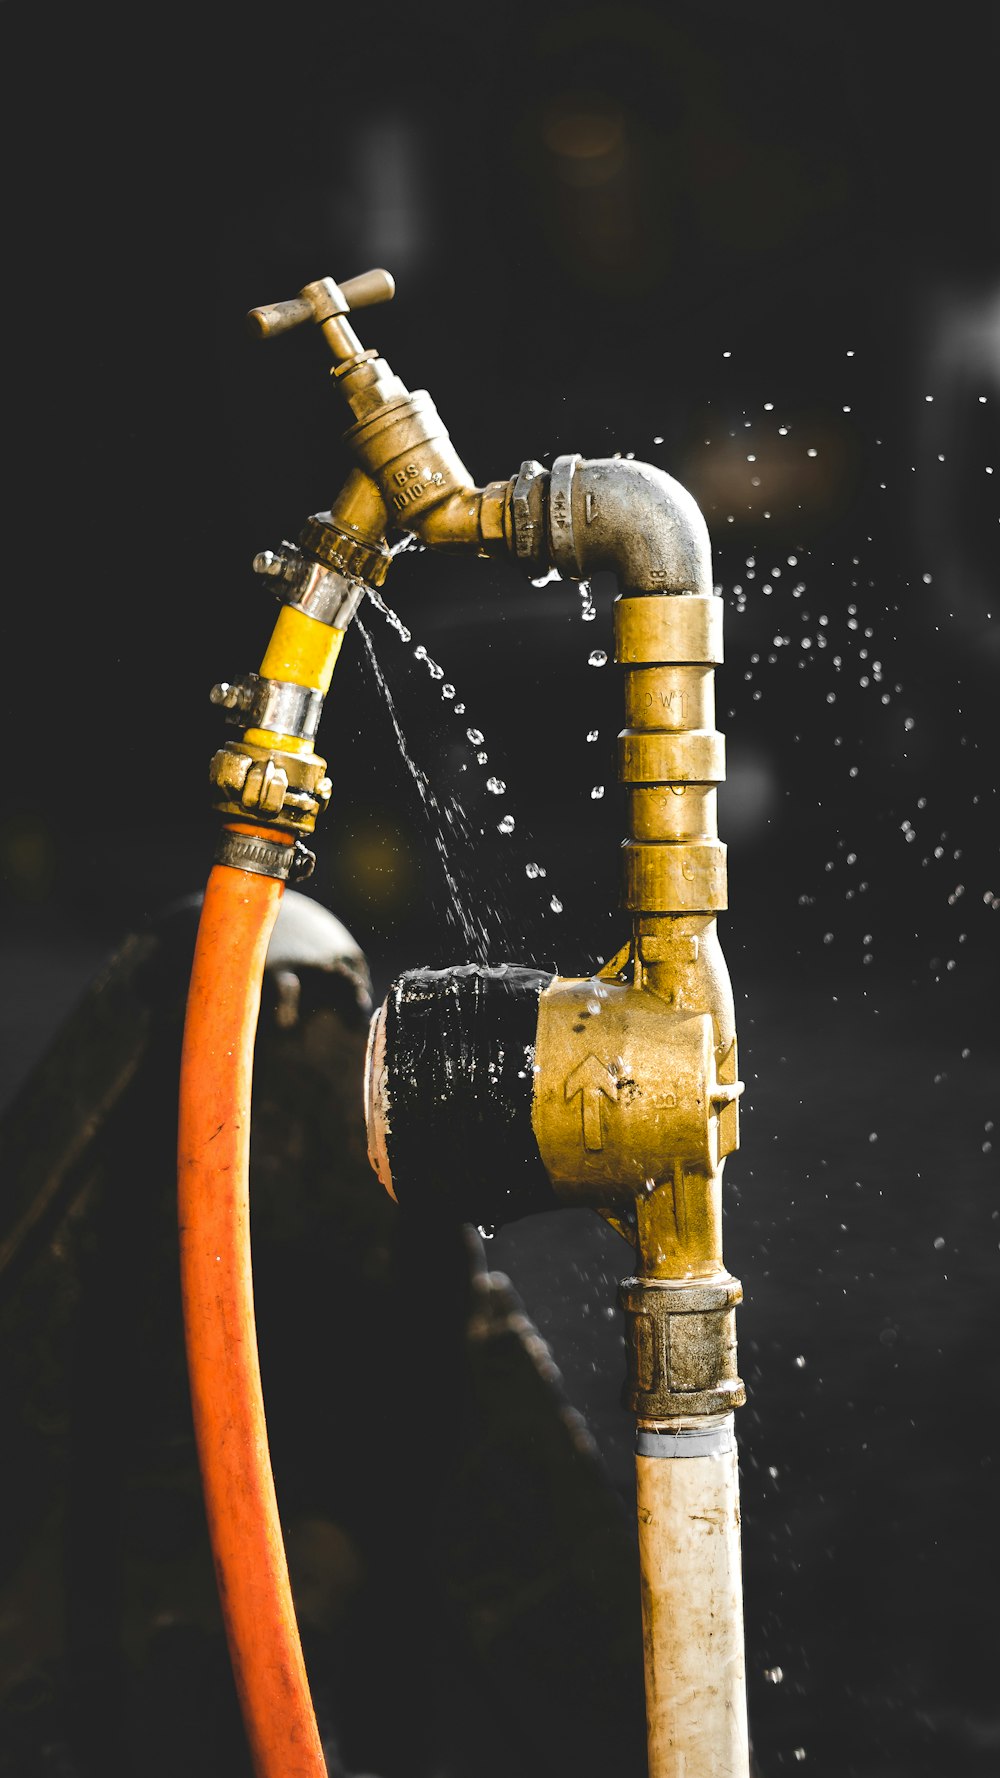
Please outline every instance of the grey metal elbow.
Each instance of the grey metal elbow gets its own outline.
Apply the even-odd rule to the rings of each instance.
[[[557,458],[549,472],[533,460],[524,463],[512,487],[508,539],[519,565],[534,579],[554,568],[564,578],[582,579],[601,569],[615,572],[621,592],[712,594],[711,549],[706,523],[696,502],[683,486],[655,465],[622,458],[583,460],[575,455]]]

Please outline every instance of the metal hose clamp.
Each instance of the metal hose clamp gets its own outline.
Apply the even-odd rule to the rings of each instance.
[[[340,629],[347,627],[364,598],[365,586],[363,582],[337,568],[311,560],[295,547],[285,544],[280,552],[262,551],[253,559],[254,572],[278,583],[275,588],[283,602],[324,624]]]
[[[222,828],[214,855],[214,863],[286,881],[302,881],[311,875],[316,863],[315,854],[298,840],[291,844],[268,840],[262,836],[236,832],[229,828]]]
[[[315,739],[323,705],[323,694],[315,689],[250,673],[232,682],[221,682],[212,687],[210,695],[212,703],[225,709],[230,720],[243,726],[266,730],[273,734],[295,736],[310,742]]]

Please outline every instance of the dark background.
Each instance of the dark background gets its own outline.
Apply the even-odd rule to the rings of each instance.
[[[996,552],[1000,338],[994,21],[977,5],[919,18],[894,7],[683,5],[214,9],[191,14],[19,15],[8,1],[7,540],[3,870],[4,1094],[8,1100],[93,971],[126,930],[204,881],[215,833],[204,773],[221,731],[208,686],[257,664],[275,615],[249,564],[329,503],[346,471],[344,422],[315,333],[254,345],[243,315],[318,278],[389,266],[398,296],[357,323],[411,388],[427,386],[476,480],[511,475],[526,456],[633,454],[677,475],[706,511],[727,612],[727,660],[717,685],[731,768],[719,820],[730,849],[730,912],[720,924],[737,992],[747,1091],[743,1149],[728,1168],[728,1262],[746,1286],[740,1345],[751,1401],[740,1417],[751,1713],[763,1773],[800,1764],[818,1773],[980,1775],[1000,1760],[993,1611],[997,1246],[997,1117]],[[584,624],[575,586],[529,587],[504,565],[405,553],[384,590],[413,633],[408,647],[373,612],[365,617],[416,765],[467,817],[449,859],[488,956],[587,970],[622,942],[617,897],[619,676],[586,660],[610,640],[611,583],[595,582],[596,620]],[[321,733],[335,787],[310,891],[338,914],[365,950],[379,996],[400,968],[473,958],[453,919],[437,849],[355,630],[348,638]],[[627,1498],[629,1456],[612,1288],[629,1255],[600,1225],[573,1217],[501,1231],[488,1254],[524,1295]],[[464,735],[484,732],[485,772]],[[445,672],[430,679],[418,643]]]

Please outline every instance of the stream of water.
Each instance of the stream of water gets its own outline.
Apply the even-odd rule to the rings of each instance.
[[[441,867],[449,899],[446,915],[470,946],[470,961],[486,964],[499,943],[510,956],[517,948],[495,883],[486,899],[476,878],[476,839],[482,835],[462,802],[452,793],[441,799],[431,786],[426,773],[415,762],[370,634],[363,622],[356,617],[362,636],[366,657],[387,710],[403,762],[416,789]],[[422,643],[413,648],[413,658],[423,663],[432,682],[441,684],[441,695],[459,718],[467,714],[465,701],[456,701],[456,688]],[[547,882],[549,868],[534,857],[523,864],[526,880],[546,884],[547,911],[557,915],[563,912],[563,901]],[[369,599],[404,645],[411,643],[413,634],[378,592],[369,588]],[[486,768],[490,758],[483,730],[469,723],[463,734],[477,767]],[[509,797],[507,781],[492,770],[485,780],[485,791],[500,800]],[[505,838],[514,834],[519,821],[507,807],[500,812],[495,824],[497,833]],[[589,621],[597,614],[588,583],[582,583],[582,618]],[[590,665],[602,665],[608,660],[605,651],[591,651]],[[595,786],[591,793],[595,799],[603,795],[603,786]],[[589,731],[587,740],[597,740],[597,730]]]

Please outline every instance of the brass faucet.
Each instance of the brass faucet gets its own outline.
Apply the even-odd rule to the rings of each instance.
[[[327,512],[312,515],[297,543],[254,564],[297,609],[343,629],[369,586],[381,585],[391,561],[390,536],[410,532],[429,548],[510,556],[527,575],[583,579],[602,568],[616,573],[615,654],[625,673],[625,725],[619,739],[619,771],[629,802],[622,899],[630,931],[619,953],[594,977],[537,979],[530,987],[527,1085],[518,1102],[500,1108],[506,1140],[514,1126],[526,1167],[543,1167],[548,1189],[516,1200],[514,1214],[556,1203],[596,1208],[635,1247],[635,1272],[621,1287],[629,1356],[625,1401],[637,1417],[651,1771],[655,1778],[745,1773],[747,1755],[735,1470],[730,1411],[745,1399],[736,1368],[735,1311],[742,1289],[725,1267],[722,1248],[722,1177],[725,1158],[738,1146],[738,1075],[733,996],[716,926],[726,902],[726,854],[717,832],[717,787],[724,777],[724,741],[715,728],[714,671],[722,659],[723,603],[713,590],[708,530],[692,496],[659,468],[632,460],[559,457],[549,471],[531,459],[508,479],[475,486],[426,391],[410,392],[377,352],[363,347],[348,318],[355,309],[393,296],[393,279],[379,269],[340,285],[327,278],[306,286],[295,299],[250,311],[250,328],[265,340],[307,321],[319,326],[333,357],[332,375],[354,418],[344,438],[356,464]],[[722,1587],[737,1590],[728,1630],[693,1628],[680,1611],[684,1543],[662,1546],[673,1534],[660,1477],[672,1471],[694,1481],[693,1465],[657,1462],[661,1456],[727,1456],[733,1479],[716,1528],[729,1542]],[[311,738],[259,724],[212,762],[223,813],[309,833],[323,799],[325,762],[310,768],[308,810],[301,800],[302,753],[312,762]],[[405,998],[391,994],[372,1022],[365,1111],[373,1166],[393,1196],[432,1191],[411,1156],[435,1156],[435,1131],[456,1109],[428,1091],[420,1106],[417,1148],[404,1125],[415,1117],[393,1079],[393,1048],[406,1017]],[[469,1150],[467,1221],[494,1220],[476,1200],[476,1178],[498,1165],[486,1140]],[[699,1681],[714,1657],[727,1672],[722,1688]],[[406,1051],[410,1077],[420,1082],[419,1043]],[[675,1577],[654,1572],[661,1561],[674,1562]],[[270,767],[270,806],[259,800]]]

